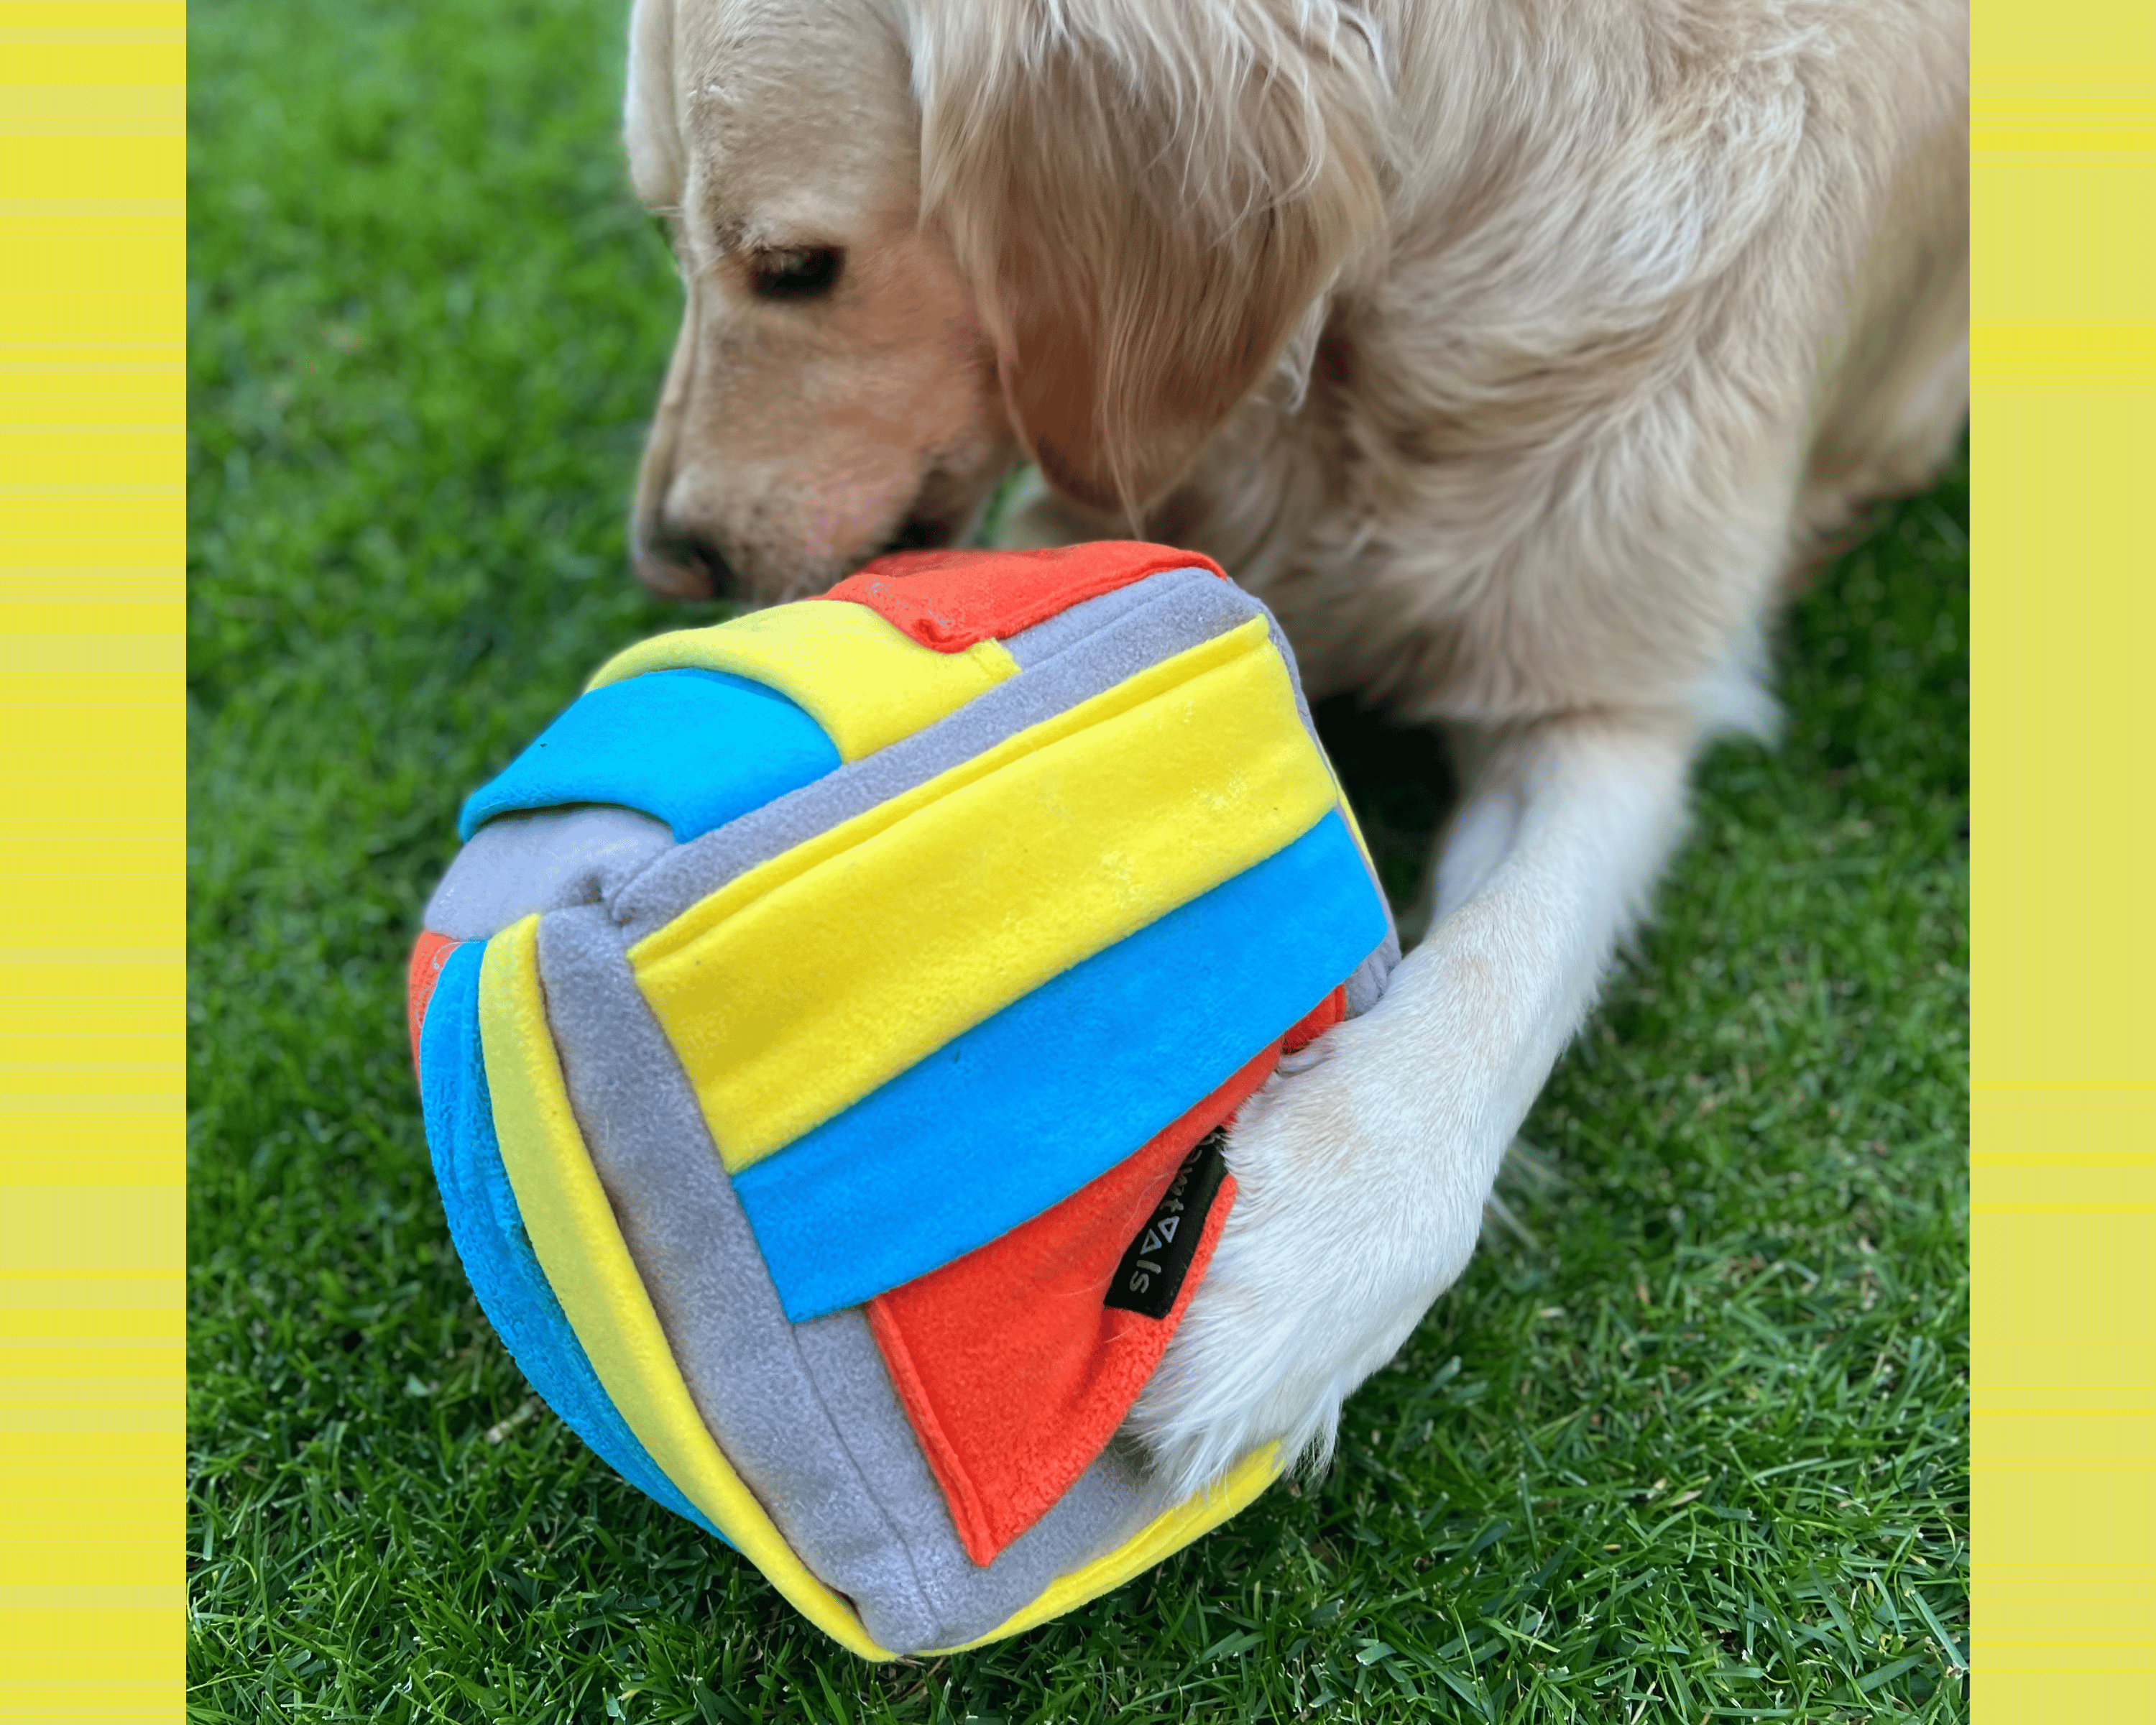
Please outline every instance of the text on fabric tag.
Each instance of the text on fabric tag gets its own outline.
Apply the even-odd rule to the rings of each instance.
[[[1175,1304],[1227,1169],[1223,1152],[1225,1128],[1215,1127],[1186,1154],[1163,1197],[1122,1258],[1104,1300],[1105,1306],[1158,1319],[1166,1317]]]

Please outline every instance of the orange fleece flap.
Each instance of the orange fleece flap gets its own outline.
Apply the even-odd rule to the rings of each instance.
[[[1186,1153],[1233,1113],[1274,1070],[1281,1046],[1273,1043],[1209,1096],[1132,1156],[1054,1208],[961,1259],[875,1298],[867,1307],[873,1331],[970,1557],[985,1565],[1055,1503],[1103,1449],[1154,1369],[1203,1276],[1235,1195],[1232,1175],[1222,1180],[1173,1307],[1159,1319],[1102,1303],[1122,1258],[1168,1189]]]
[[[1219,565],[1201,554],[1146,542],[1109,541],[1017,552],[968,550],[899,552],[875,560],[830,589],[824,598],[863,604],[920,644],[946,654],[963,651],[983,639],[1007,638],[1089,599],[1168,569],[1203,568],[1227,579]]]

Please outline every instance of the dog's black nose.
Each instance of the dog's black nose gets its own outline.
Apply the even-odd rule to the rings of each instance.
[[[648,589],[664,597],[681,599],[726,598],[733,594],[737,578],[721,552],[707,538],[696,531],[661,523],[647,534],[639,533],[633,561],[635,576]]]

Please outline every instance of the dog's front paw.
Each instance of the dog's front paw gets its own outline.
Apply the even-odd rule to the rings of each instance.
[[[1329,1453],[1342,1399],[1395,1353],[1431,1302],[1464,1269],[1477,1239],[1485,1201],[1512,1130],[1416,1062],[1401,1060],[1389,999],[1368,1016],[1341,1025],[1311,1050],[1312,1064],[1278,1074],[1244,1106],[1226,1150],[1239,1192],[1209,1271],[1158,1369],[1132,1413],[1131,1425],[1168,1476],[1185,1491],[1209,1482],[1255,1445],[1279,1439],[1284,1463]]]

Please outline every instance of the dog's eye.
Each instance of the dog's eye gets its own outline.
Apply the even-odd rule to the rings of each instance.
[[[821,296],[833,289],[843,267],[844,253],[835,248],[788,248],[755,252],[749,262],[749,280],[753,290],[761,297],[776,300],[806,299]]]

